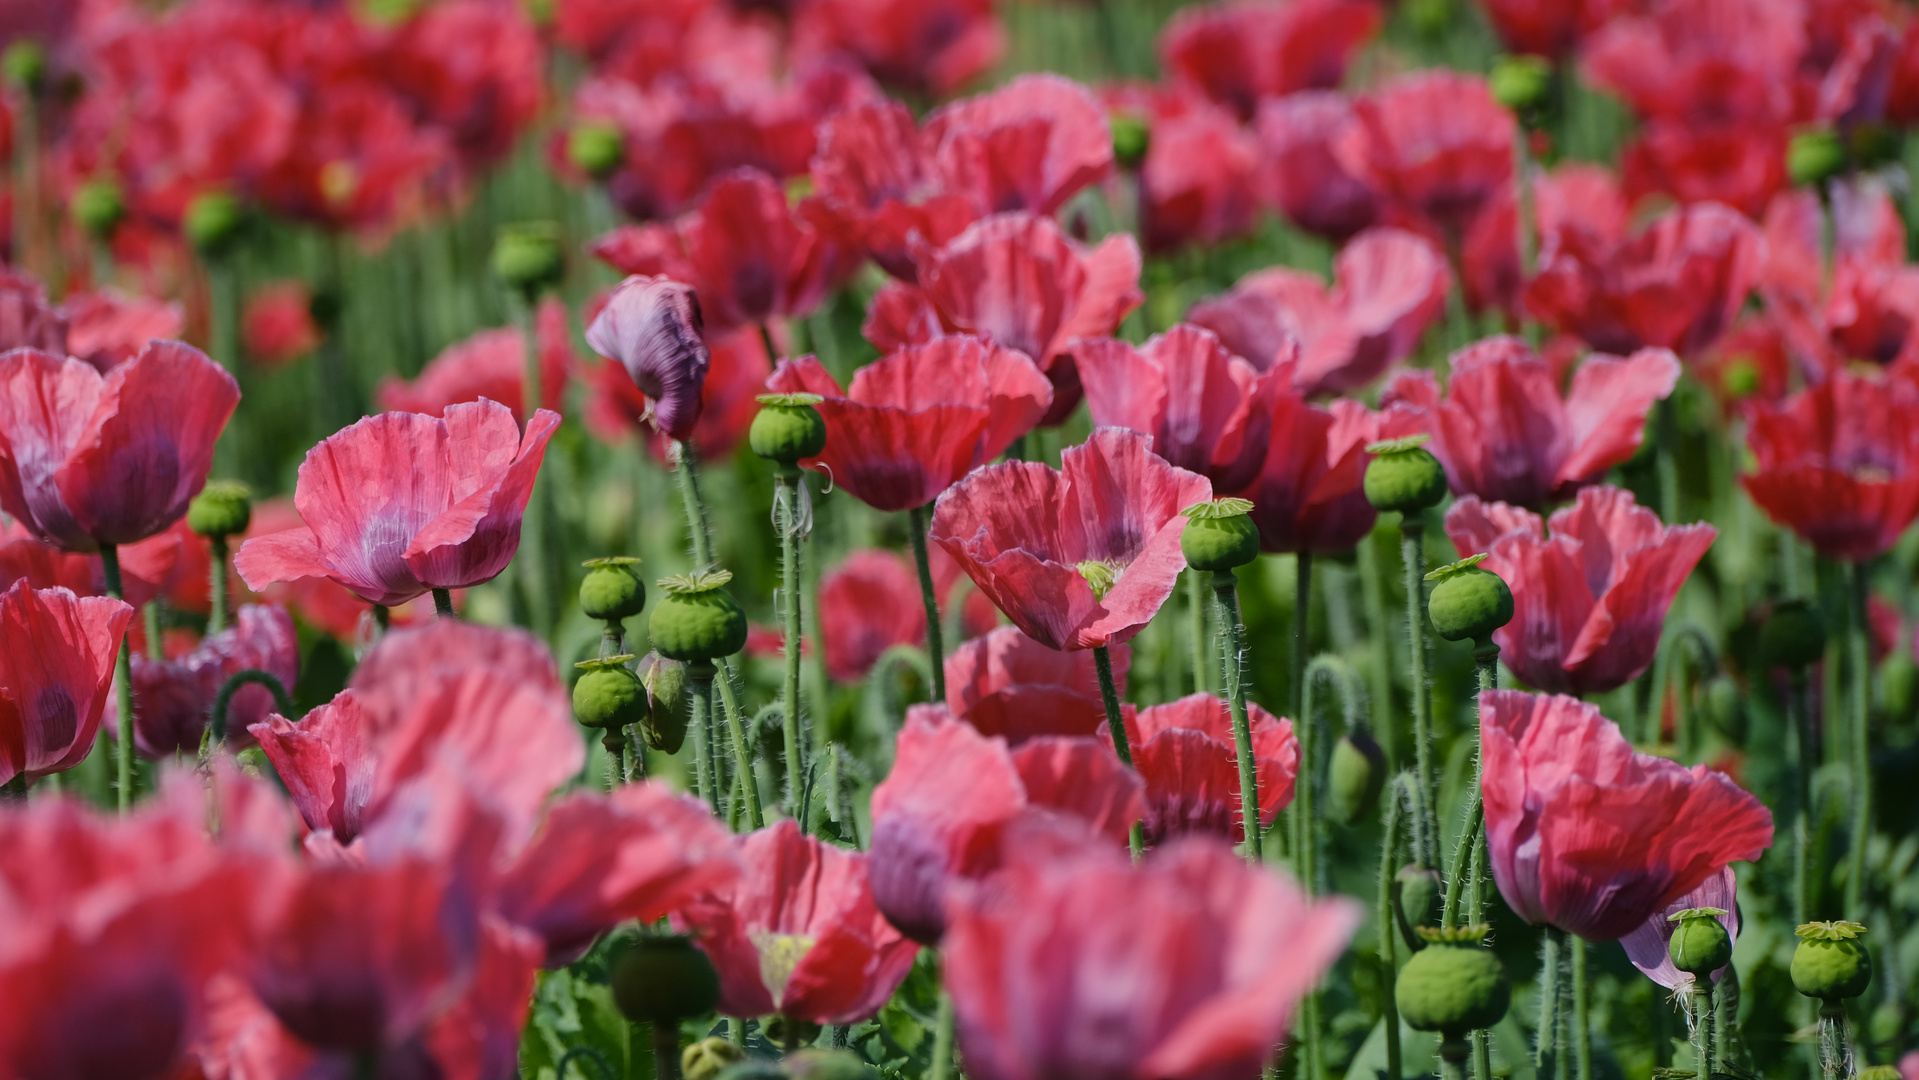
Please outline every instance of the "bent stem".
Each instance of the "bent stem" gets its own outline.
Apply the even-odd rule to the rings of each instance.
[[[1852,835],[1849,847],[1844,903],[1845,918],[1857,921],[1864,919],[1865,880],[1871,823],[1871,792],[1869,700],[1870,628],[1867,609],[1870,573],[1867,563],[1860,561],[1851,565],[1852,589],[1853,645],[1850,755],[1852,776]]]
[[[209,754],[211,745],[219,743],[226,738],[232,699],[240,690],[249,685],[264,686],[273,695],[276,711],[283,716],[293,720],[295,709],[290,696],[283,683],[275,675],[260,669],[244,669],[229,677],[219,690],[212,708],[208,727],[204,729],[200,755],[204,761]]]
[[[744,726],[729,672],[721,671],[716,680],[733,747],[736,767],[749,831],[758,830],[764,824],[759,798],[757,779],[745,737]]]
[[[925,507],[917,507],[909,510],[909,531],[925,609],[927,651],[931,663],[932,697],[935,702],[943,702],[946,696],[945,689],[943,639],[935,584],[932,576],[926,536],[927,518]]]
[[[1212,572],[1212,583],[1218,606],[1218,617],[1223,635],[1222,668],[1233,730],[1241,797],[1242,821],[1248,861],[1258,863],[1262,859],[1261,825],[1254,756],[1244,685],[1244,632],[1240,617],[1235,576],[1230,570]]]
[[[130,635],[122,635],[115,665],[114,677],[118,715],[117,774],[117,809],[123,814],[129,811],[132,805],[134,774],[134,725],[132,693]],[[102,544],[100,548],[105,584],[109,595],[124,602],[125,598],[121,569],[116,545]]]
[[[1127,768],[1135,768],[1125,727],[1108,648],[1103,644],[1092,648],[1101,694],[1102,702],[1116,753]],[[1142,823],[1134,822],[1129,838],[1129,845],[1135,862],[1143,857],[1144,838]]]
[[[1414,808],[1417,822],[1415,831],[1426,839],[1414,851],[1417,863],[1425,869],[1437,869],[1437,836],[1430,714],[1430,691],[1427,681],[1427,652],[1424,583],[1424,519],[1408,514],[1401,522],[1401,545],[1410,663],[1411,691],[1413,709],[1416,777]]]
[[[782,617],[784,674],[781,702],[781,722],[785,751],[787,797],[791,815],[799,817],[804,771],[799,723],[801,662],[800,543],[801,524],[797,519],[796,510],[804,481],[795,466],[781,465],[776,473],[776,507],[781,545],[781,580],[780,603]]]

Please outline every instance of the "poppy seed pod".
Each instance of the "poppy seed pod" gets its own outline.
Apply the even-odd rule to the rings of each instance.
[[[1150,149],[1151,131],[1147,121],[1140,116],[1129,114],[1109,116],[1114,160],[1122,169],[1138,169],[1144,161]]]
[[[619,169],[624,160],[623,136],[618,128],[609,124],[588,122],[573,128],[566,142],[566,154],[570,163],[595,180],[604,180]]]
[[[646,689],[637,676],[624,665],[634,658],[629,654],[585,661],[577,665],[583,672],[574,684],[572,702],[575,718],[584,726],[613,730],[644,722],[649,711]]]
[[[615,1004],[629,1020],[671,1024],[685,1018],[700,1016],[712,1011],[721,990],[717,973],[710,959],[687,936],[646,934],[617,954],[613,961],[609,979]]]
[[[638,666],[640,676],[647,689],[650,715],[638,725],[648,746],[668,754],[676,753],[682,747],[688,727],[690,708],[686,692],[687,664],[665,658],[655,652],[642,659]]]
[[[1469,1031],[1493,1027],[1505,1017],[1510,1003],[1510,984],[1498,958],[1481,944],[1489,928],[1483,925],[1445,929],[1421,928],[1419,933],[1429,946],[1416,953],[1400,971],[1393,992],[1401,1016],[1414,1030],[1442,1032],[1451,1039]]]
[[[1777,604],[1761,628],[1759,641],[1761,657],[1768,666],[1802,669],[1823,658],[1826,644],[1826,630],[1822,616],[1814,606],[1802,599],[1790,599]]]
[[[1436,582],[1428,599],[1428,614],[1435,631],[1448,640],[1472,639],[1476,642],[1487,642],[1494,631],[1506,625],[1513,617],[1515,608],[1513,595],[1504,580],[1492,572],[1479,569],[1478,564],[1487,556],[1478,554],[1428,573],[1425,580]]]
[[[1668,916],[1669,920],[1678,924],[1668,944],[1668,953],[1677,969],[1703,980],[1731,962],[1734,941],[1719,917],[1727,914],[1724,909],[1703,907],[1683,910]]]
[[[1436,923],[1440,915],[1443,891],[1441,879],[1436,871],[1408,863],[1396,873],[1392,892],[1402,935],[1409,948],[1416,951],[1421,950],[1426,942],[1416,934],[1416,928]]]
[[[1868,952],[1858,939],[1866,933],[1866,927],[1853,921],[1809,922],[1795,929],[1800,940],[1792,958],[1789,971],[1795,988],[1803,995],[1831,1003],[1858,996],[1865,991],[1871,980],[1871,964]]]
[[[90,236],[100,239],[108,238],[126,217],[126,203],[120,185],[109,177],[100,177],[85,182],[74,193],[70,209],[72,221]]]
[[[10,43],[0,57],[0,74],[4,74],[7,85],[35,92],[42,88],[48,64],[46,49],[40,42],[23,37]]]
[[[731,1065],[743,1059],[745,1055],[743,1050],[722,1037],[711,1037],[691,1044],[683,1050],[681,1058],[681,1070],[684,1080],[714,1080]]]
[[[564,273],[564,255],[556,227],[549,223],[531,223],[506,227],[500,231],[492,253],[491,264],[494,273],[509,287],[530,295],[543,288],[557,284]]]
[[[189,528],[196,534],[207,537],[228,537],[245,533],[251,521],[250,489],[243,483],[236,481],[211,481],[189,503],[186,516]]]
[[[1360,728],[1343,734],[1334,744],[1329,764],[1328,809],[1336,820],[1347,826],[1358,824],[1376,804],[1385,781],[1387,766],[1382,749],[1366,730]]]
[[[1368,502],[1381,512],[1395,511],[1408,515],[1415,514],[1436,505],[1444,499],[1448,490],[1444,469],[1438,458],[1423,447],[1431,436],[1420,434],[1405,438],[1372,444],[1366,450],[1374,456],[1365,471],[1363,489]]]
[[[188,205],[182,223],[182,233],[194,249],[204,257],[217,257],[230,251],[240,235],[244,222],[244,210],[238,199],[227,193],[214,191],[196,196]]]
[[[1254,504],[1242,498],[1220,498],[1186,507],[1180,513],[1188,519],[1181,532],[1180,547],[1188,565],[1198,571],[1228,572],[1252,562],[1260,555],[1260,535],[1250,513]]]
[[[1847,151],[1838,134],[1830,130],[1813,130],[1794,135],[1787,146],[1785,166],[1788,176],[1794,185],[1814,184],[1831,178],[1845,171],[1847,163]]]
[[[723,586],[733,577],[727,570],[661,579],[657,585],[667,593],[650,616],[649,633],[656,650],[664,657],[689,663],[707,663],[739,652],[745,644],[749,630],[744,612]]]
[[[608,621],[618,621],[637,616],[644,609],[646,597],[644,585],[636,569],[642,560],[635,557],[615,556],[588,560],[581,565],[588,570],[580,585],[579,601],[582,612],[590,618]]]
[[[779,393],[759,396],[756,400],[762,406],[749,428],[749,445],[756,455],[790,468],[803,459],[817,457],[828,441],[826,423],[817,407],[824,399],[821,395],[806,393]]]
[[[1542,57],[1529,54],[1508,54],[1496,59],[1489,77],[1489,88],[1495,100],[1507,108],[1517,113],[1535,108],[1543,102],[1550,87],[1553,71],[1551,62]]]

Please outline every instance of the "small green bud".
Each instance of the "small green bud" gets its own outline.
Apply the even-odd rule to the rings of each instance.
[[[1448,486],[1443,467],[1437,458],[1422,446],[1430,437],[1422,434],[1402,439],[1373,444],[1366,449],[1374,455],[1365,472],[1363,486],[1366,498],[1379,511],[1412,515],[1437,505],[1447,494]]]
[[[36,92],[42,88],[46,78],[48,63],[46,49],[40,42],[21,37],[10,43],[0,57],[0,71],[10,86]]]
[[[1733,943],[1729,933],[1719,918],[1727,913],[1718,908],[1693,908],[1676,913],[1667,917],[1678,924],[1669,942],[1668,953],[1677,969],[1703,980],[1732,961]]]
[[[617,170],[623,162],[625,153],[622,133],[618,127],[606,123],[585,122],[574,128],[569,135],[566,146],[567,159],[584,173],[596,180],[604,180]]]
[[[745,1052],[725,1038],[711,1037],[694,1043],[682,1051],[681,1069],[684,1080],[715,1080],[731,1065],[744,1059]]]
[[[1260,539],[1257,526],[1249,515],[1253,505],[1250,501],[1238,498],[1223,498],[1191,505],[1180,512],[1187,518],[1181,537],[1181,550],[1189,566],[1198,571],[1227,572],[1254,562],[1260,552]]]
[[[182,224],[183,234],[191,246],[204,257],[218,257],[230,251],[240,236],[245,222],[244,208],[237,198],[225,192],[211,191],[196,196],[188,205]]]
[[[1423,948],[1426,942],[1415,933],[1418,927],[1432,925],[1439,921],[1443,896],[1443,883],[1436,871],[1408,863],[1396,873],[1392,891],[1396,915],[1400,924],[1401,934],[1409,949],[1417,951]]]
[[[684,935],[646,934],[614,956],[608,976],[615,1004],[629,1020],[675,1024],[682,1019],[704,1015],[713,1009],[719,997],[720,987],[717,973],[708,956]]]
[[[588,570],[579,588],[579,602],[583,613],[593,619],[612,621],[623,620],[640,614],[644,608],[646,599],[645,587],[636,569],[642,560],[635,557],[615,556],[588,560],[581,565]]]
[[[98,177],[85,182],[75,191],[70,208],[71,217],[75,225],[92,237],[104,239],[110,236],[126,216],[126,204],[120,185],[110,177]]]
[[[667,754],[677,753],[683,744],[690,720],[690,703],[686,690],[687,664],[666,658],[655,652],[644,657],[638,666],[640,676],[647,689],[650,708],[648,718],[639,724],[642,735],[648,745]]]
[[[1491,1028],[1505,1018],[1511,999],[1510,983],[1497,957],[1481,944],[1488,928],[1477,926],[1438,930],[1422,927],[1420,933],[1429,946],[1416,953],[1400,971],[1393,994],[1401,1016],[1414,1030],[1440,1032],[1452,1038],[1469,1031]]]
[[[1145,118],[1129,113],[1120,113],[1109,117],[1114,158],[1122,169],[1137,170],[1142,164],[1150,149],[1151,131]]]
[[[1803,599],[1792,599],[1778,603],[1760,630],[1759,649],[1762,658],[1767,665],[1797,669],[1805,668],[1823,657],[1826,644],[1826,631],[1823,619],[1818,609]]]
[[[748,627],[744,612],[723,586],[732,579],[729,571],[720,571],[662,579],[657,584],[667,593],[650,616],[649,633],[654,647],[664,657],[691,663],[707,663],[741,651],[747,641]]]
[[[226,537],[244,534],[250,523],[250,489],[242,482],[227,480],[214,480],[207,483],[199,494],[190,501],[187,513],[187,522],[193,533],[208,537]]]
[[[1861,924],[1844,921],[1807,923],[1795,928],[1800,940],[1791,961],[1789,971],[1794,986],[1801,994],[1831,1003],[1861,995],[1869,985],[1872,973],[1869,954],[1858,938],[1867,932]]]
[[[1544,102],[1550,88],[1553,69],[1551,63],[1543,57],[1527,54],[1511,54],[1498,57],[1495,61],[1489,77],[1489,88],[1494,98],[1509,110],[1520,112],[1534,108]]]
[[[1830,130],[1811,130],[1792,135],[1786,154],[1786,170],[1793,185],[1816,183],[1838,175],[1845,170],[1847,162],[1846,148],[1837,134]]]
[[[1355,825],[1373,809],[1385,782],[1387,765],[1382,749],[1366,730],[1362,728],[1342,735],[1335,743],[1330,756],[1328,772],[1328,809],[1336,820],[1347,826]]]
[[[501,228],[492,255],[492,269],[502,282],[510,287],[530,295],[559,282],[564,274],[564,257],[557,227],[549,223],[528,223]]]
[[[1737,684],[1730,676],[1720,674],[1714,676],[1706,683],[1702,694],[1704,710],[1714,728],[1735,742],[1742,742],[1746,726],[1746,714],[1743,698]]]
[[[1404,9],[1413,28],[1420,37],[1430,40],[1441,38],[1454,21],[1453,0],[1407,0]]]
[[[824,399],[818,395],[796,393],[761,395],[756,399],[762,406],[752,423],[749,432],[749,445],[756,455],[789,467],[804,459],[819,456],[827,441],[827,425],[816,406]]]
[[[573,685],[572,700],[576,720],[584,726],[606,729],[618,729],[644,722],[649,711],[646,690],[639,677],[623,665],[634,658],[630,654],[578,663],[583,672]]]
[[[1478,554],[1426,574],[1426,580],[1436,581],[1428,599],[1428,613],[1434,629],[1447,640],[1471,639],[1478,643],[1489,640],[1493,632],[1511,621],[1515,611],[1513,596],[1506,583],[1497,575],[1477,567],[1486,555]]]

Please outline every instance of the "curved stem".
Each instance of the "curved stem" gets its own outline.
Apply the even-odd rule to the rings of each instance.
[[[1852,834],[1849,848],[1844,904],[1845,918],[1856,921],[1865,920],[1865,880],[1871,824],[1871,772],[1869,702],[1870,628],[1867,609],[1870,586],[1868,564],[1862,561],[1851,565],[1853,632],[1852,694],[1850,702],[1852,797]]]
[[[715,681],[719,688],[719,695],[729,729],[749,832],[763,826],[757,779],[745,737],[744,726],[729,672],[722,671]]]
[[[432,594],[437,617],[453,617],[454,611],[450,589],[432,588]]]
[[[1229,570],[1212,572],[1212,580],[1224,642],[1222,661],[1227,699],[1232,723],[1241,796],[1242,821],[1248,860],[1257,864],[1262,856],[1260,808],[1254,755],[1244,685],[1243,627],[1240,618],[1235,575]]]
[[[909,510],[909,532],[920,583],[925,612],[927,652],[931,662],[932,684],[932,697],[935,702],[943,702],[946,697],[945,685],[943,639],[935,585],[931,571],[926,537],[927,515],[924,506]]]
[[[801,631],[800,528],[796,512],[804,481],[795,466],[781,465],[776,476],[776,505],[781,545],[781,582],[780,603],[782,619],[784,673],[781,702],[781,724],[785,750],[787,797],[792,816],[799,817],[804,773],[800,728],[802,635]]]
[[[118,785],[117,808],[123,814],[131,809],[134,781],[134,720],[132,690],[130,635],[123,635],[117,655],[114,677],[118,715],[117,772]],[[116,545],[104,544],[100,549],[106,588],[109,595],[124,602],[125,597],[121,570]]]
[[[211,605],[207,633],[209,637],[219,634],[226,628],[230,617],[228,572],[229,545],[228,538],[222,534],[209,537],[211,561],[210,588]]]
[[[1430,690],[1427,680],[1426,606],[1424,592],[1424,520],[1408,514],[1401,523],[1403,574],[1405,588],[1414,728],[1416,783],[1414,811],[1418,818],[1418,831],[1427,839],[1422,850],[1415,851],[1416,862],[1428,869],[1437,869],[1436,851],[1431,849],[1437,842],[1430,706]]]
[[[1103,705],[1116,753],[1128,768],[1135,768],[1131,752],[1111,663],[1108,647],[1100,644],[1092,649]],[[1143,856],[1144,840],[1142,823],[1134,822],[1129,839],[1129,844],[1135,862]]]
[[[263,686],[273,695],[276,709],[282,716],[292,718],[295,709],[288,691],[275,675],[260,669],[245,669],[234,674],[223,683],[215,699],[207,731],[214,743],[226,738],[228,717],[232,699],[238,691],[249,685]]]
[[[1396,927],[1392,902],[1392,886],[1395,879],[1400,828],[1403,775],[1395,778],[1389,790],[1383,819],[1378,890],[1375,913],[1379,938],[1378,953],[1386,991],[1382,996],[1382,1020],[1387,1061],[1387,1074],[1390,1080],[1400,1080],[1403,1076],[1399,1020],[1393,988],[1396,982],[1397,967],[1396,950]]]
[[[1188,570],[1185,574],[1189,614],[1190,649],[1193,672],[1193,693],[1210,693],[1213,689],[1211,674],[1212,665],[1207,644],[1205,586],[1199,570]]]

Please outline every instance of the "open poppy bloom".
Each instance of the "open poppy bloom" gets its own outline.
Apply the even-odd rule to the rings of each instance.
[[[157,661],[136,653],[132,658],[135,740],[140,754],[153,760],[175,753],[197,751],[222,687],[233,675],[246,670],[261,670],[273,675],[290,694],[294,691],[299,659],[299,645],[293,621],[284,608],[271,605],[245,605],[239,608],[231,625],[180,657]],[[242,747],[250,742],[248,728],[277,710],[271,691],[257,684],[240,687],[230,701],[224,734],[231,744]]]
[[[1044,416],[1053,399],[1053,388],[1028,356],[971,336],[943,336],[923,345],[905,347],[858,371],[846,390],[812,356],[782,362],[766,385],[775,392],[817,394],[828,434],[822,455],[801,462],[805,467],[824,466],[835,483],[877,510],[900,511],[926,505],[979,465],[1000,455]]]
[[[820,122],[818,150],[811,161],[811,175],[827,207],[885,271],[903,280],[914,281],[917,273],[911,252],[914,241],[941,246],[991,209],[980,207],[970,194],[948,189],[948,180],[926,135],[917,127],[912,112],[899,102],[883,101],[845,109]]]
[[[1494,690],[1480,694],[1485,829],[1494,879],[1511,910],[1533,925],[1549,924],[1593,942],[1619,939],[1735,861],[1753,861],[1772,843],[1773,825],[1770,810],[1724,775],[1702,765],[1689,768],[1667,759],[1635,752],[1618,728],[1593,706],[1569,697]]]
[[[1355,101],[1355,124],[1344,133],[1334,150],[1347,170],[1367,183],[1412,222],[1430,225],[1451,242],[1462,236],[1475,217],[1512,183],[1517,125],[1512,115],[1495,101],[1483,77],[1440,69],[1401,75]]]
[[[1619,95],[1640,115],[1688,121],[1739,120],[1788,120],[1794,108],[1795,74],[1808,45],[1806,16],[1794,8],[1755,3],[1726,4],[1718,0],[1670,0],[1636,10],[1620,10],[1585,41],[1580,68],[1590,81]]]
[[[1643,121],[1637,134],[1623,150],[1622,178],[1626,194],[1635,201],[1649,195],[1664,194],[1683,204],[1716,201],[1753,217],[1762,214],[1771,199],[1789,184],[1784,162],[1791,135],[1785,124],[1735,120],[1690,122],[1656,115]]]
[[[121,601],[105,597],[80,597],[65,588],[35,589],[23,579],[0,594],[0,784],[22,775],[31,779],[72,768],[92,751],[112,684],[114,663],[134,609]]]
[[[942,95],[960,87],[995,65],[1005,50],[1004,32],[990,0],[830,0],[795,5],[793,31],[800,53],[850,57],[879,80],[931,95]]]
[[[1443,462],[1453,491],[1527,508],[1570,496],[1637,452],[1650,408],[1673,391],[1680,370],[1677,358],[1665,348],[1643,349],[1625,358],[1592,354],[1575,369],[1569,391],[1562,396],[1550,366],[1517,337],[1492,337],[1452,354],[1451,373],[1444,397],[1430,372],[1403,372],[1390,383],[1383,398],[1386,428],[1394,435],[1424,432],[1433,436],[1428,448]]]
[[[1313,901],[1298,887],[1266,869],[1249,866],[1217,839],[1193,837],[1171,843],[1134,867],[1122,851],[1097,848],[1021,851],[998,873],[974,887],[953,889],[947,903],[944,980],[955,1004],[959,1042],[970,1073],[984,1080],[1035,1080],[1065,1076],[1094,1080],[1190,1080],[1255,1074],[1271,1060],[1298,1003],[1341,953],[1362,916],[1358,905],[1342,898]]]
[[[977,470],[939,498],[929,527],[928,538],[943,547],[1011,621],[1032,638],[1055,649],[1081,649],[1127,641],[1147,623],[1171,593],[1186,563],[1178,545],[1184,522],[1178,511],[1213,495],[1206,478],[1172,466],[1150,452],[1150,437],[1120,429],[1100,428],[1083,445],[1065,450],[1060,471],[1032,462],[1008,462]]]
[[[921,587],[913,560],[892,550],[867,549],[856,552],[823,576],[819,587],[820,635],[827,672],[833,679],[852,684],[865,676],[889,648],[900,645],[918,645],[924,640],[926,628]],[[973,638],[993,630],[999,616],[989,600],[977,590],[966,591],[960,614],[961,638]],[[963,574],[942,549],[932,548],[928,553],[935,589],[944,610]],[[947,657],[947,670],[951,672],[952,656]]]
[[[1653,663],[1668,609],[1685,580],[1718,534],[1708,523],[1667,527],[1623,489],[1603,485],[1581,489],[1573,506],[1555,512],[1547,523],[1528,510],[1499,503],[1486,504],[1470,494],[1453,504],[1446,516],[1446,531],[1458,552],[1489,553],[1483,565],[1506,581],[1514,597],[1515,617],[1493,634],[1505,663],[1526,684],[1545,691],[1579,694],[1605,693],[1637,678]]]
[[[1227,703],[1213,694],[1200,693],[1139,710],[1125,721],[1135,765],[1146,786],[1145,834],[1155,844],[1185,833],[1208,833],[1238,843],[1245,841],[1234,733]],[[1300,749],[1290,719],[1277,718],[1256,704],[1248,704],[1261,828],[1270,827],[1282,810],[1293,801]],[[1110,743],[1110,732],[1102,732]]]
[[[87,361],[103,373],[134,358],[152,341],[179,338],[186,325],[185,312],[181,304],[142,296],[129,296],[109,288],[68,296],[63,306],[69,322],[65,352]]]
[[[0,267],[0,352],[22,348],[38,350],[64,357],[68,349],[68,324],[65,312],[49,301],[43,284],[31,275],[8,267]]]
[[[1736,945],[1740,928],[1734,871],[1728,866],[1709,876],[1697,887],[1653,914],[1642,924],[1621,938],[1620,942],[1632,964],[1657,984],[1673,991],[1690,990],[1695,980],[1692,974],[1678,971],[1670,955],[1670,941],[1679,924],[1669,916],[1692,909],[1713,908],[1725,913],[1717,917],[1728,933],[1730,940]],[[1712,981],[1717,983],[1726,970],[1722,968],[1712,973]]]
[[[1112,141],[1104,109],[1086,87],[1062,76],[1044,73],[1020,75],[995,90],[944,105],[927,116],[923,129],[947,192],[965,195],[977,209],[976,217],[1008,211],[1026,211],[1045,217],[1053,214],[1078,192],[1105,179],[1113,169]]]
[[[147,344],[139,356],[104,375],[87,362],[27,348],[0,354],[0,505],[37,537],[68,551],[95,552],[102,545],[130,544],[160,533],[180,517],[205,483],[217,439],[240,399],[234,378],[191,345],[164,341]]]
[[[641,398],[641,409],[627,411],[649,418],[656,429],[672,439],[684,441],[692,435],[702,414],[704,386],[712,359],[705,339],[701,305],[692,287],[669,278],[634,275],[623,280],[592,319],[585,335],[589,346],[624,369],[628,382]]]
[[[413,380],[405,381],[388,375],[376,393],[384,410],[441,415],[448,405],[489,399],[507,406],[516,416],[525,417],[525,383],[526,363],[524,334],[516,327],[483,330],[439,353]],[[536,315],[541,401],[550,408],[563,400],[568,372],[573,365],[566,307],[555,298],[540,303]]]
[[[1481,0],[1478,5],[1502,41],[1513,51],[1533,54],[1557,60],[1572,53],[1584,38],[1607,24],[1619,9],[1627,7],[1618,0]]]
[[[294,498],[305,527],[245,541],[236,557],[236,567],[250,588],[308,577],[329,577],[370,603],[393,607],[437,588],[462,588],[488,581],[505,569],[518,549],[521,522],[547,442],[561,421],[557,413],[540,409],[522,433],[509,407],[484,400],[447,406],[441,419],[412,413],[389,413],[363,419],[320,442],[302,464]]]
[[[1340,156],[1337,147],[1357,123],[1352,100],[1343,93],[1328,90],[1303,92],[1262,102],[1255,125],[1263,156],[1259,173],[1266,201],[1281,211],[1296,227],[1340,242],[1379,221],[1383,210],[1383,198],[1361,174],[1356,174]]]
[[[1234,0],[1179,10],[1160,35],[1160,52],[1165,70],[1236,114],[1243,121],[1251,119],[1261,100],[1307,90],[1335,89],[1341,84],[1352,56],[1377,32],[1385,19],[1379,5],[1369,0]]]
[[[1353,391],[1367,385],[1411,352],[1428,326],[1443,312],[1452,277],[1442,253],[1423,237],[1401,230],[1381,228],[1360,233],[1343,248],[1334,262],[1334,282],[1330,290],[1315,274],[1284,268],[1261,269],[1241,279],[1229,292],[1194,305],[1188,319],[1217,333],[1226,346],[1266,371],[1297,341],[1300,355],[1293,372],[1294,385],[1307,396]]]
[[[1826,213],[1813,191],[1796,191],[1777,196],[1767,211],[1764,228],[1769,256],[1761,290],[1797,356],[1820,376],[1858,359],[1883,366],[1919,364],[1919,269],[1905,263],[1906,230],[1888,191],[1878,181],[1864,177],[1850,182],[1835,182],[1831,188],[1832,257],[1829,282],[1823,250]]]
[[[1105,88],[1101,93],[1111,114],[1137,116],[1150,130],[1144,158],[1138,165],[1138,230],[1144,247],[1151,252],[1171,252],[1191,244],[1212,244],[1252,233],[1258,226],[1261,207],[1261,147],[1255,134],[1242,125],[1234,114],[1187,87],[1168,88],[1127,83]]]
[[[1091,736],[1102,730],[1107,721],[1093,658],[1082,651],[1062,652],[1035,641],[1015,627],[1001,627],[960,645],[944,661],[947,690],[945,703],[951,714],[988,736],[1000,736],[1015,749],[1029,739],[1044,735]],[[1132,652],[1126,645],[1114,645],[1109,652],[1117,693],[1124,696]]]
[[[1307,401],[1292,373],[1294,361],[1289,357],[1276,364],[1272,373],[1286,390],[1274,396],[1270,424],[1272,434],[1257,476],[1234,493],[1255,503],[1250,515],[1260,531],[1262,551],[1277,553],[1296,552],[1334,553],[1348,550],[1370,531],[1378,515],[1361,490],[1369,457],[1364,448],[1380,438],[1380,418],[1355,399],[1339,398],[1322,408]]]

